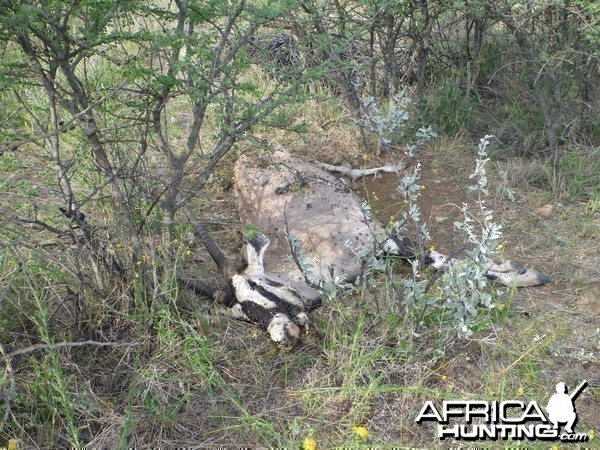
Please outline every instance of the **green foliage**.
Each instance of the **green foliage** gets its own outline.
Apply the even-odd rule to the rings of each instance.
[[[478,102],[477,98],[472,95],[468,95],[466,91],[460,87],[456,81],[448,80],[441,86],[434,89],[429,93],[426,101],[421,111],[423,122],[433,124],[434,128],[449,135],[455,135],[469,124],[472,116],[476,109]]]
[[[250,240],[258,233],[262,232],[261,231],[258,227],[252,224],[247,224],[242,227],[242,232],[245,238],[245,239]]]
[[[568,199],[586,199],[597,198],[600,192],[600,148],[592,148],[585,150],[579,148],[575,148],[567,151],[562,157],[559,164],[559,171],[563,191]]]
[[[412,275],[403,280],[403,304],[411,314],[417,314],[419,324],[427,324],[443,331],[447,330],[450,323],[460,337],[469,337],[479,324],[478,312],[480,308],[494,308],[492,295],[486,291],[488,284],[485,275],[487,264],[494,253],[502,235],[500,225],[494,222],[492,212],[485,205],[485,198],[488,194],[488,181],[485,166],[488,161],[487,150],[490,136],[486,136],[480,140],[475,171],[471,176],[477,183],[469,188],[478,194],[477,204],[480,228],[475,227],[475,221],[465,202],[462,208],[463,220],[454,224],[456,231],[464,234],[466,241],[470,247],[465,258],[445,263],[445,272],[432,288],[427,279],[420,279],[418,259],[412,262]],[[404,224],[410,218],[419,221],[418,194],[421,186],[417,185],[419,166],[417,165],[412,175],[403,177],[398,190],[405,196],[408,204],[408,211],[404,213]],[[430,240],[426,227],[422,226],[420,230],[422,242]],[[404,231],[400,228],[396,228],[396,234],[401,236]]]
[[[13,182],[7,181],[0,183],[0,192],[7,192],[16,191],[20,193],[26,197],[36,197],[40,194],[37,189],[30,181],[24,180],[18,180]]]

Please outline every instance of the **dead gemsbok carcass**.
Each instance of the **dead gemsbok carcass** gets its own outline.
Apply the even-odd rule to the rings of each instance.
[[[343,275],[352,280],[362,273],[362,261],[355,256],[372,250],[408,257],[414,257],[415,249],[409,240],[393,235],[385,235],[385,228],[381,223],[371,220],[365,212],[362,200],[348,188],[348,184],[330,172],[342,173],[352,178],[386,172],[393,172],[394,168],[390,166],[364,170],[353,170],[316,162],[307,162],[293,156],[279,146],[262,158],[241,156],[236,163],[234,173],[235,193],[242,223],[255,225],[270,239],[271,245],[265,263],[266,269],[275,272],[287,271],[294,279],[302,279],[303,275],[295,268],[290,271],[290,247],[286,234],[292,233],[302,244],[302,248],[313,260],[319,277],[335,277]],[[532,286],[548,283],[548,277],[533,269],[526,269],[518,264],[508,261],[499,265],[490,260],[486,266],[488,278],[497,280],[504,285],[519,286]],[[428,252],[423,258],[425,262],[437,269],[448,263],[448,257],[437,252]]]
[[[306,342],[313,340],[315,330],[306,314],[321,305],[321,293],[304,282],[291,278],[284,273],[265,273],[264,256],[270,242],[266,236],[259,232],[252,233],[246,237],[245,248],[247,267],[243,272],[239,273],[196,219],[189,207],[184,207],[184,212],[228,283],[226,289],[215,288],[181,273],[177,275],[178,280],[196,293],[210,297],[228,309],[233,318],[249,321],[257,324],[266,329],[273,341],[284,346],[293,346],[297,341]]]
[[[301,242],[302,251],[312,258],[315,275],[321,279],[345,277],[351,280],[361,275],[363,263],[356,255],[371,252],[384,252],[414,259],[416,251],[409,241],[394,235],[386,236],[384,226],[365,215],[362,200],[349,189],[347,183],[327,171],[345,171],[350,177],[396,170],[389,166],[362,172],[349,172],[341,168],[304,161],[279,148],[260,157],[242,155],[236,163],[234,172],[235,194],[242,221],[258,228],[260,232],[251,233],[246,239],[245,254],[248,265],[243,273],[237,273],[208,235],[194,219],[190,209],[184,210],[229,284],[227,291],[222,292],[180,275],[180,281],[200,293],[211,296],[229,309],[234,317],[257,323],[268,331],[272,339],[279,344],[290,345],[313,334],[314,329],[306,314],[321,305],[321,293],[316,285],[290,261],[290,234]],[[500,264],[489,261],[486,276],[505,285],[532,286],[548,283],[548,277],[533,269],[526,269],[510,261]],[[430,252],[423,256],[424,263],[439,269],[448,263],[448,258],[437,252]]]

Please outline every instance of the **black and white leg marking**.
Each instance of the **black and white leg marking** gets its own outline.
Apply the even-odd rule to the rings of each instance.
[[[524,287],[528,287],[546,284],[550,281],[548,276],[534,269],[527,269],[517,263],[508,260],[503,263],[497,264],[492,261],[488,261],[485,266],[485,277],[491,280],[497,281],[506,286]],[[417,251],[414,245],[406,238],[402,238],[392,235],[382,243],[383,251],[385,252],[410,259],[417,257]],[[426,254],[424,260],[424,264],[438,270],[447,268],[449,264],[460,264],[460,260],[450,260],[447,256],[435,251],[431,251]]]
[[[273,341],[279,344],[292,345],[304,336],[314,331],[306,313],[314,299],[307,299],[297,292],[292,286],[270,278],[264,269],[264,254],[270,243],[269,239],[261,233],[254,233],[253,237],[246,241],[246,254],[248,266],[244,273],[232,276],[231,284],[236,300],[230,308],[233,317],[250,321],[258,324],[268,331]]]

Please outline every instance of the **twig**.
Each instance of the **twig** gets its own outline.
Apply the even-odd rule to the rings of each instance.
[[[293,261],[297,267],[300,271],[304,279],[308,286],[322,293],[324,292],[322,287],[310,280],[306,271],[299,260],[298,257],[297,251],[293,244],[290,232],[289,225],[287,218],[287,201],[284,206],[284,214],[285,232],[286,238],[290,251],[290,255]]]
[[[82,116],[90,111],[95,107],[102,104],[102,103],[113,95],[123,87],[123,83],[101,98],[73,116],[71,120],[67,121],[55,130],[50,132],[44,132],[42,127],[38,135],[18,141],[5,144],[0,146],[0,155],[2,155],[5,151],[18,148],[23,145],[42,139],[46,139],[53,136],[70,129],[73,125],[79,121]],[[31,115],[32,119],[37,120],[35,116]]]
[[[8,377],[10,385],[4,397],[4,401],[6,405],[6,409],[3,417],[0,423],[0,431],[1,433],[4,427],[7,422],[11,412],[11,402],[13,397],[16,390],[16,384],[14,376],[14,371],[10,359],[5,359],[6,369],[6,376]],[[0,342],[0,352],[3,358],[7,358],[7,352],[4,346]]]
[[[349,177],[354,181],[359,178],[367,176],[375,176],[384,173],[397,173],[398,170],[402,170],[406,168],[406,163],[402,161],[396,166],[393,166],[393,159],[392,163],[384,166],[370,169],[353,169],[348,167],[332,165],[315,160],[314,163],[321,168],[329,172],[336,173],[340,173]]]
[[[69,234],[50,225],[42,221],[35,219],[33,220],[25,219],[17,217],[16,220],[21,223],[28,225],[35,229],[40,230],[44,229],[60,236],[65,236],[70,237]]]
[[[38,344],[34,345],[14,351],[8,354],[0,348],[4,356],[0,357],[0,362],[10,362],[10,360],[16,356],[31,353],[38,350],[55,349],[66,347],[76,347],[88,345],[101,346],[112,346],[116,347],[125,346],[134,346],[139,345],[139,342],[102,342],[90,340],[85,341],[71,342],[63,342],[52,344]]]
[[[0,289],[0,308],[7,297],[11,289],[15,279],[20,273],[23,267],[23,266],[22,262],[19,262],[17,268],[12,272],[14,273],[8,274],[11,276],[10,279],[7,283],[1,291]],[[0,347],[0,351],[2,350]]]

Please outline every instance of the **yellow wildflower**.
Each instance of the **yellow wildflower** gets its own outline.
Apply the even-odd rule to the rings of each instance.
[[[593,440],[595,436],[595,431],[592,429],[588,431],[587,435],[589,440]]]
[[[122,244],[118,243],[116,245],[117,250],[118,248],[119,250],[122,246]]]
[[[518,394],[521,395],[524,393],[524,389],[523,388],[519,388],[518,390]]]
[[[19,439],[10,439],[8,442],[7,449],[10,450],[18,450],[23,449],[25,448],[22,441]]]
[[[441,378],[442,381],[446,381],[447,380],[447,376],[445,375],[444,374]]]
[[[502,304],[498,305],[497,309],[500,311],[503,311],[505,309],[505,305],[503,302]]]
[[[310,438],[305,438],[302,444],[302,450],[316,450],[317,448],[317,444],[315,440]]]
[[[429,249],[428,251],[431,252],[435,251],[435,247],[433,244]]]
[[[352,431],[357,435],[362,438],[366,438],[368,434],[368,432],[366,428],[362,426],[356,426],[352,428]]]
[[[496,249],[497,251],[501,251],[504,247],[504,244],[502,243],[498,245],[497,245]]]

